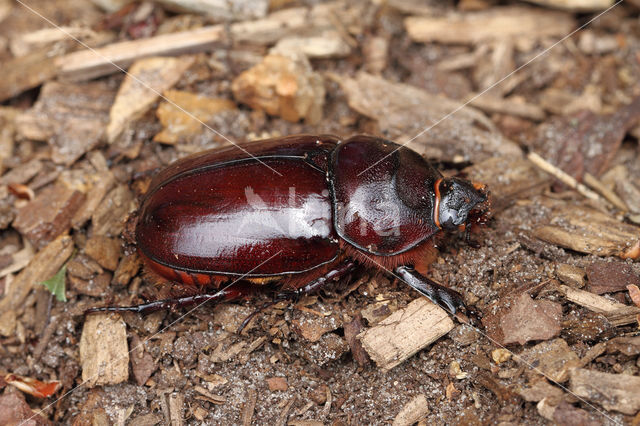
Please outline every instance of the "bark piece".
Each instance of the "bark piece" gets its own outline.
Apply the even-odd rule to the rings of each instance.
[[[171,102],[163,101],[156,110],[156,115],[163,126],[163,130],[154,136],[154,141],[170,144],[174,144],[182,140],[191,139],[200,134],[205,128],[201,122],[207,123],[217,114],[222,111],[235,109],[236,105],[233,101],[226,99],[204,97],[198,94],[175,90],[166,90],[163,95]]]
[[[411,426],[426,416],[429,412],[428,403],[426,397],[421,394],[416,396],[404,406],[394,419],[392,425],[395,426]]]
[[[153,358],[149,353],[145,351],[144,342],[133,332],[131,340],[131,369],[134,377],[139,386],[143,386],[157,368],[157,366]]]
[[[550,120],[537,127],[535,140],[531,147],[548,161],[573,177],[580,181],[586,171],[597,177],[609,169],[611,162],[619,148],[625,135],[640,119],[640,97],[637,97],[628,105],[611,115],[599,115],[590,111],[582,110],[567,116],[558,117]]]
[[[127,286],[131,280],[137,273],[141,266],[141,261],[136,252],[130,254],[126,254],[122,256],[116,270],[115,269],[113,280],[114,284],[121,286]]]
[[[103,235],[94,235],[86,241],[85,250],[86,253],[95,260],[104,268],[113,271],[117,268],[121,249],[121,243],[120,239],[107,237]]]
[[[585,283],[585,270],[579,267],[572,265],[563,263],[556,266],[556,276],[563,282],[571,287],[580,288],[584,287]]]
[[[10,60],[0,63],[0,73],[3,77],[0,81],[0,102],[7,100],[21,93],[26,90],[31,89],[55,77],[57,70],[54,64],[56,56],[52,56],[52,49],[48,48],[44,48],[35,51],[24,56],[14,58]]]
[[[485,11],[464,13],[452,12],[443,17],[410,17],[405,19],[405,28],[413,41],[428,43],[434,42],[462,44],[475,44],[497,39],[539,39],[547,37],[565,37],[576,25],[574,19],[568,13],[518,6],[507,7],[493,7]]]
[[[119,185],[108,193],[94,212],[92,216],[93,231],[94,235],[108,235],[115,236],[120,235],[124,227],[128,214],[134,210],[136,205],[134,200],[133,195],[126,185]]]
[[[377,365],[384,370],[389,370],[398,365],[411,356],[449,332],[454,328],[454,323],[444,310],[424,298],[418,298],[412,302],[405,308],[397,311],[373,327],[364,331],[357,336],[360,340],[364,348]]]
[[[12,309],[18,312],[22,312],[24,308],[23,303],[25,299],[33,288],[39,284],[55,275],[71,255],[74,249],[73,240],[67,235],[61,235],[38,252],[31,261],[16,277],[9,288],[3,299],[0,300],[0,312]]]
[[[33,200],[18,210],[13,226],[35,246],[41,248],[45,246],[58,236],[69,230],[72,216],[85,199],[85,195],[61,183],[59,183],[45,189]]]
[[[100,203],[108,191],[112,188],[115,183],[115,180],[112,173],[108,171],[104,171],[94,175],[95,178],[92,187],[87,191],[87,195],[85,201],[75,213],[70,221],[75,230],[81,228],[89,220]]]
[[[363,330],[363,326],[359,317],[355,317],[352,321],[344,324],[344,335],[346,340],[350,347],[353,358],[357,361],[358,365],[363,366],[369,363],[369,358],[360,341],[357,339],[357,335]]]
[[[550,225],[539,226],[533,230],[533,236],[544,241],[580,252],[604,257],[615,255],[622,258],[630,258],[635,259],[640,257],[640,228],[635,226],[620,222],[611,216],[586,206],[556,201],[549,199],[542,199],[541,204],[551,209],[548,221]]]
[[[461,109],[460,103],[439,95],[434,95],[416,87],[400,83],[396,83],[365,73],[360,73],[354,78],[334,76],[347,95],[349,106],[367,117],[377,120],[379,127],[389,132],[389,137],[403,144],[407,139],[407,134],[417,138],[407,145],[424,156],[449,161],[471,160],[477,162],[499,155],[521,155],[521,149],[514,143],[504,138],[495,128],[492,122],[482,113],[474,108],[467,106]]]
[[[559,387],[551,385],[544,377],[539,380],[536,380],[533,384],[529,384],[526,386],[520,386],[516,388],[516,391],[524,400],[529,401],[538,402],[545,398],[556,400],[558,400],[565,394]]]
[[[0,397],[0,424],[9,425],[41,426],[53,424],[49,420],[34,412],[26,402],[19,394],[13,393],[6,393]]]
[[[52,147],[51,159],[56,163],[69,166],[87,152],[94,149],[103,138],[105,125],[108,121],[108,112],[113,102],[115,92],[104,82],[99,82],[83,84],[66,84],[53,81],[45,84],[41,90],[38,100],[33,107],[17,117],[16,121],[17,131],[21,137],[40,141],[47,141]]]
[[[502,343],[504,344],[517,343],[524,345],[527,341],[538,340],[545,340],[556,336],[560,333],[561,329],[560,321],[562,316],[562,306],[554,302],[543,300],[534,300],[527,293],[523,293],[513,300],[513,305],[500,320],[500,326],[504,337]]]
[[[61,79],[69,81],[83,81],[110,74],[121,72],[120,68],[127,68],[137,60],[153,56],[174,56],[183,54],[210,51],[219,45],[224,39],[224,29],[222,25],[204,27],[193,30],[161,35],[137,40],[114,43],[91,51],[82,50],[57,58],[58,75]],[[118,67],[114,66],[114,62]]]
[[[547,377],[556,382],[562,383],[569,379],[569,370],[580,365],[580,361],[576,353],[571,350],[564,339],[559,338],[549,341],[540,343],[535,346],[524,351],[521,357],[528,365],[533,365],[535,368],[534,372],[538,373],[540,371]]]
[[[640,188],[631,181],[627,179],[622,179],[624,180],[617,181],[615,186],[616,192],[620,197],[631,212],[636,213],[640,213]]]
[[[334,316],[320,316],[314,313],[302,311],[291,322],[292,327],[295,332],[308,341],[314,343],[318,341],[323,335],[336,329],[342,325],[338,318]]]
[[[267,378],[266,381],[268,385],[270,391],[286,391],[288,388],[287,379],[284,377],[270,377],[272,378]]]
[[[322,108],[324,104],[325,91],[321,75],[314,72],[305,56],[301,54],[286,56],[275,54],[269,54],[261,63],[242,73],[231,83],[235,99],[239,102],[245,103],[255,109],[262,110],[271,115],[279,116],[289,121],[296,122],[303,118],[308,124],[317,124],[322,118]]]
[[[625,291],[628,285],[640,285],[640,276],[633,271],[631,265],[620,262],[603,262],[599,261],[591,264],[586,268],[587,277],[589,282],[588,289],[591,293],[599,294],[622,291]]]
[[[571,371],[570,389],[575,394],[601,406],[608,410],[614,410],[629,415],[635,415],[640,409],[640,377],[623,374],[615,374],[605,373],[581,368],[577,368]]]
[[[91,387],[98,385],[116,384],[126,381],[128,377],[129,354],[128,349],[125,323],[119,315],[103,314],[94,314],[86,316],[79,347],[82,370],[82,379]]]
[[[106,130],[108,143],[113,143],[126,127],[145,113],[164,91],[169,89],[176,84],[185,71],[194,63],[193,57],[150,57],[136,61],[131,67],[119,89],[118,93],[110,110],[110,120]]]

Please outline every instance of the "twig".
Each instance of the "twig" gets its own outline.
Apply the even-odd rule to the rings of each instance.
[[[576,190],[584,196],[592,200],[601,201],[600,196],[586,187],[586,186],[580,183],[574,178],[562,170],[553,165],[534,152],[530,152],[527,157],[533,163],[542,170],[553,176],[568,186]]]
[[[615,193],[602,184],[599,179],[587,172],[583,175],[583,181],[589,186],[599,193],[612,204],[619,209],[624,212],[628,211],[628,208],[625,202],[618,197]]]

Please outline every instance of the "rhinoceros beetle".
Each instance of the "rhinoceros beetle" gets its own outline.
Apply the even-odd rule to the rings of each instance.
[[[140,208],[135,229],[135,243],[148,268],[171,282],[199,289],[196,295],[152,302],[136,306],[94,308],[88,311],[127,311],[146,312],[209,301],[229,301],[246,297],[262,285],[278,281],[284,297],[294,297],[317,290],[325,284],[349,273],[358,265],[387,270],[452,314],[464,312],[466,307],[460,294],[436,283],[423,275],[434,256],[436,238],[445,232],[468,230],[470,225],[484,223],[488,216],[489,202],[485,187],[457,177],[445,177],[415,151],[384,139],[362,135],[343,140],[333,136],[298,135],[253,142],[242,146],[245,153],[233,146],[198,153],[171,164],[154,178]]]

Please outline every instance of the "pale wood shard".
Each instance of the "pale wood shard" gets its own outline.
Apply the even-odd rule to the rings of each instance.
[[[640,409],[640,377],[627,374],[615,374],[605,373],[581,368],[577,368],[571,371],[570,390],[577,395],[602,406],[606,409],[620,412],[629,415],[635,415]]]
[[[161,35],[144,39],[114,43],[101,48],[90,50],[82,50],[57,58],[55,62],[59,78],[70,81],[80,81],[87,80],[121,71],[120,68],[126,69],[135,61],[144,58],[154,56],[174,56],[191,53],[210,51],[221,45],[225,38],[224,26],[216,25],[183,32]]]
[[[164,91],[169,89],[178,82],[183,73],[194,63],[194,57],[182,57],[178,58],[168,57],[149,57],[137,61],[132,65],[119,90],[110,111],[110,120],[106,131],[108,143],[113,143],[129,124],[136,120],[145,113]]]
[[[351,51],[349,44],[340,36],[339,32],[333,30],[329,30],[317,35],[305,36],[292,36],[283,38],[271,49],[271,53],[279,53],[286,54],[292,51],[299,51],[305,54],[309,58],[335,58],[348,56]]]
[[[571,15],[566,13],[518,6],[493,7],[485,11],[465,13],[452,12],[443,17],[430,16],[412,17],[405,18],[405,27],[412,40],[427,43],[432,42],[474,44],[499,39],[508,39],[521,37],[528,39],[539,39],[547,37],[564,37],[575,28],[575,22]]]
[[[530,161],[538,167],[556,178],[568,186],[576,190],[586,197],[593,200],[599,200],[599,196],[584,185],[579,182],[572,176],[550,163],[535,152],[531,152],[526,156]]]
[[[637,315],[640,314],[640,308],[634,306],[630,306],[617,302],[612,301],[603,297],[587,291],[577,289],[562,285],[560,289],[567,299],[572,302],[584,307],[592,311],[604,314],[611,323],[616,326],[620,326],[634,323],[637,319]]]
[[[536,121],[542,121],[545,119],[546,115],[543,109],[537,105],[511,99],[498,98],[486,95],[478,96],[476,93],[469,96],[471,105],[487,113],[499,113],[516,116]]]
[[[553,340],[540,343],[535,346],[524,351],[518,361],[522,360],[526,362],[527,366],[533,366],[536,373],[541,373],[547,378],[555,382],[562,383],[569,379],[569,370],[580,365],[580,360],[577,355],[568,345],[565,340],[559,338]]]
[[[415,397],[404,406],[394,419],[392,425],[395,426],[410,426],[417,422],[429,413],[428,403],[426,397],[422,394]]]
[[[79,346],[80,360],[82,367],[82,378],[89,387],[100,385],[121,383],[128,379],[129,355],[125,323],[119,315],[105,314],[93,314],[86,317]]]
[[[5,295],[0,302],[0,313],[11,309],[21,313],[24,309],[23,302],[32,290],[41,283],[55,275],[71,255],[74,250],[74,245],[71,237],[65,234],[58,237],[41,250],[32,258],[30,263],[20,272],[5,291]]]
[[[242,21],[252,19],[261,18],[265,16],[269,8],[269,0],[236,0],[232,1],[226,0],[159,0],[158,2],[162,4],[168,9],[177,12],[189,12],[208,16],[217,20],[236,21]]]
[[[542,205],[551,209],[550,218],[551,224],[538,227],[533,230],[533,236],[543,241],[579,252],[601,256],[617,256],[623,258],[637,259],[640,255],[640,228],[618,221],[613,217],[592,208],[571,203],[566,203],[544,198],[539,201]]]
[[[364,331],[357,336],[360,340],[365,350],[381,369],[388,370],[398,365],[411,356],[446,334],[454,328],[454,323],[446,311],[424,298],[418,298],[412,302],[405,308],[397,311],[375,326]]]
[[[576,12],[593,12],[603,10],[613,5],[615,0],[528,0],[529,2],[541,5],[542,6],[549,7]]]

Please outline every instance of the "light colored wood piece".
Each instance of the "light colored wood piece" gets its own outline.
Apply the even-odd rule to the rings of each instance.
[[[615,326],[620,326],[635,323],[640,313],[640,308],[634,306],[630,306],[609,300],[603,297],[587,291],[577,289],[562,285],[560,289],[568,300],[595,312],[601,313],[605,315],[611,324]]]
[[[431,16],[409,17],[405,19],[405,27],[412,40],[427,43],[432,42],[474,44],[490,40],[515,38],[519,37],[531,39],[537,39],[547,37],[564,37],[575,28],[575,21],[568,13],[516,6],[508,7],[493,7],[485,11],[465,13],[452,12],[443,17],[437,16]]]
[[[394,426],[411,426],[429,413],[428,403],[426,397],[421,394],[415,397],[404,406],[395,418],[392,424]]]
[[[82,369],[82,378],[89,387],[100,385],[121,383],[128,379],[129,355],[125,323],[119,315],[107,314],[93,314],[86,317],[79,346],[80,358]]]
[[[454,328],[454,323],[448,314],[442,309],[425,298],[418,298],[412,302],[405,308],[397,311],[375,326],[364,331],[357,336],[360,340],[364,348],[377,365],[384,370],[389,370],[449,332]]]
[[[114,43],[94,50],[82,50],[65,55],[56,59],[55,64],[58,70],[58,76],[62,79],[70,81],[83,81],[110,74],[120,72],[119,67],[126,69],[135,61],[142,58],[153,56],[174,56],[189,53],[212,51],[225,37],[224,25],[216,25],[183,32],[168,34],[143,39]]]
[[[631,374],[613,374],[594,371],[586,369],[577,368],[571,371],[570,389],[577,395],[590,401],[598,404],[608,410],[614,410],[629,415],[635,415],[640,409],[640,377],[629,375]]]

